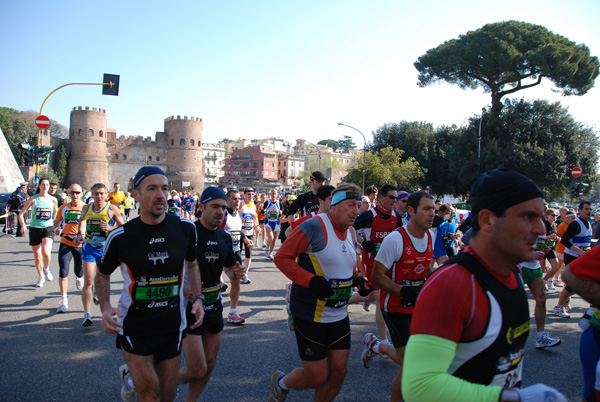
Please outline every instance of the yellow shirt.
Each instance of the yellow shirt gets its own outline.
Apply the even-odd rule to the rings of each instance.
[[[124,214],[124,208],[123,206],[126,200],[126,198],[125,193],[120,191],[116,192],[112,191],[107,197],[107,201],[119,207],[119,211]]]

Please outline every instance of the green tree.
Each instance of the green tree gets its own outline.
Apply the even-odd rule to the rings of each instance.
[[[596,131],[576,121],[559,102],[551,103],[545,100],[530,102],[519,100],[508,100],[500,115],[496,116],[489,108],[485,111],[482,118],[481,173],[490,169],[505,167],[514,169],[533,179],[540,187],[548,199],[562,198],[569,192],[571,179],[570,172],[576,165],[583,169],[582,182],[593,183],[598,180],[597,168],[600,143]],[[473,117],[455,145],[456,151],[451,155],[456,189],[453,193],[466,193],[477,176],[477,164],[478,132],[480,117]]]
[[[403,150],[406,157],[414,157],[422,166],[428,166],[429,150],[435,141],[435,132],[432,123],[413,121],[402,121],[398,123],[387,123],[377,129],[373,134],[373,141],[370,149],[375,151],[380,150],[389,146]]]
[[[538,85],[546,78],[563,91],[563,95],[583,95],[591,89],[598,74],[600,64],[597,57],[591,56],[589,48],[583,44],[578,44],[539,25],[515,21],[506,21],[484,25],[479,29],[460,35],[458,39],[452,39],[435,48],[429,50],[413,64],[419,72],[418,85],[422,87],[441,81],[459,85],[463,89],[474,89],[481,87],[491,94],[493,113],[499,114],[503,106],[501,100],[503,96]]]
[[[340,148],[339,147],[338,141],[332,139],[328,139],[326,140],[322,140],[317,143],[319,145],[324,145],[330,147],[335,151],[336,151]]]
[[[366,154],[365,176],[365,187],[372,185],[379,187],[387,183],[396,185],[400,188],[407,191],[415,191],[419,186],[419,181],[424,177],[422,169],[414,158],[411,157],[403,158],[404,151],[389,146],[375,152],[370,152]],[[362,182],[363,156],[356,155],[358,167],[348,169],[348,174],[343,180],[346,182],[352,182],[362,187]]]
[[[70,183],[63,183],[66,176],[68,167],[67,168],[68,162],[68,153],[66,145],[66,140],[61,140],[59,144],[58,148],[56,152],[57,154],[54,160],[54,170],[59,178],[59,182],[63,187]]]
[[[357,147],[356,146],[351,137],[347,135],[345,135],[342,140],[337,141],[339,146],[339,150],[344,153],[348,153],[351,149],[355,149]]]

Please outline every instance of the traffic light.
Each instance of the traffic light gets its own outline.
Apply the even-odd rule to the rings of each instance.
[[[585,189],[585,188],[589,187],[589,184],[585,183],[579,183],[577,194],[578,198],[579,197],[583,196],[583,192]]]
[[[118,96],[119,88],[119,80],[120,76],[111,74],[104,74],[103,79],[103,84],[109,84],[102,86],[102,95],[111,95]]]
[[[571,191],[570,193],[571,197],[576,197],[577,195],[578,190],[579,186],[579,183],[572,183],[571,186]]]
[[[20,145],[19,143],[19,148],[23,150],[23,154],[25,165],[26,166],[32,166],[35,164],[36,160],[36,147],[27,143],[21,143]]]
[[[46,146],[41,146],[37,147],[38,149],[36,163],[39,165],[45,165],[49,164],[50,160],[50,154],[55,151],[54,150],[52,146]]]

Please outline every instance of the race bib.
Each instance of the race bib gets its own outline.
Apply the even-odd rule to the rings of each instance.
[[[158,285],[151,285],[143,287],[137,287],[135,293],[135,300],[153,301],[169,299],[173,297],[178,295],[179,288],[178,284],[162,284]]]
[[[41,220],[50,220],[52,217],[52,209],[44,208],[37,208],[36,211],[36,219]]]
[[[515,353],[511,353],[509,356],[505,356],[499,359],[496,369],[497,373],[491,381],[490,385],[497,385],[506,388],[516,388],[520,387],[522,378],[522,359],[524,354],[524,350],[521,350]]]
[[[345,307],[352,294],[353,278],[349,278],[347,279],[330,279],[329,282],[331,288],[333,292],[331,296],[327,298],[325,305],[328,307],[337,308]]]
[[[213,304],[217,302],[221,299],[221,285],[219,284],[212,287],[202,289],[202,294],[204,295],[205,299],[204,303],[203,304],[205,307]]]

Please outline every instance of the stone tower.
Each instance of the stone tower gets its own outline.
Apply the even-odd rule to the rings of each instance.
[[[201,118],[191,116],[175,117],[173,116],[165,119],[164,124],[164,130],[167,135],[167,176],[173,188],[180,189],[184,187],[182,182],[189,182],[194,188],[199,190],[204,187],[204,173],[202,149],[203,127],[203,122]]]
[[[70,185],[74,183],[80,184],[85,191],[89,190],[94,183],[103,183],[107,185],[109,189],[112,187],[108,180],[107,141],[107,128],[106,111],[103,109],[92,108],[79,106],[72,109],[70,119],[70,148],[67,179],[65,184]]]

